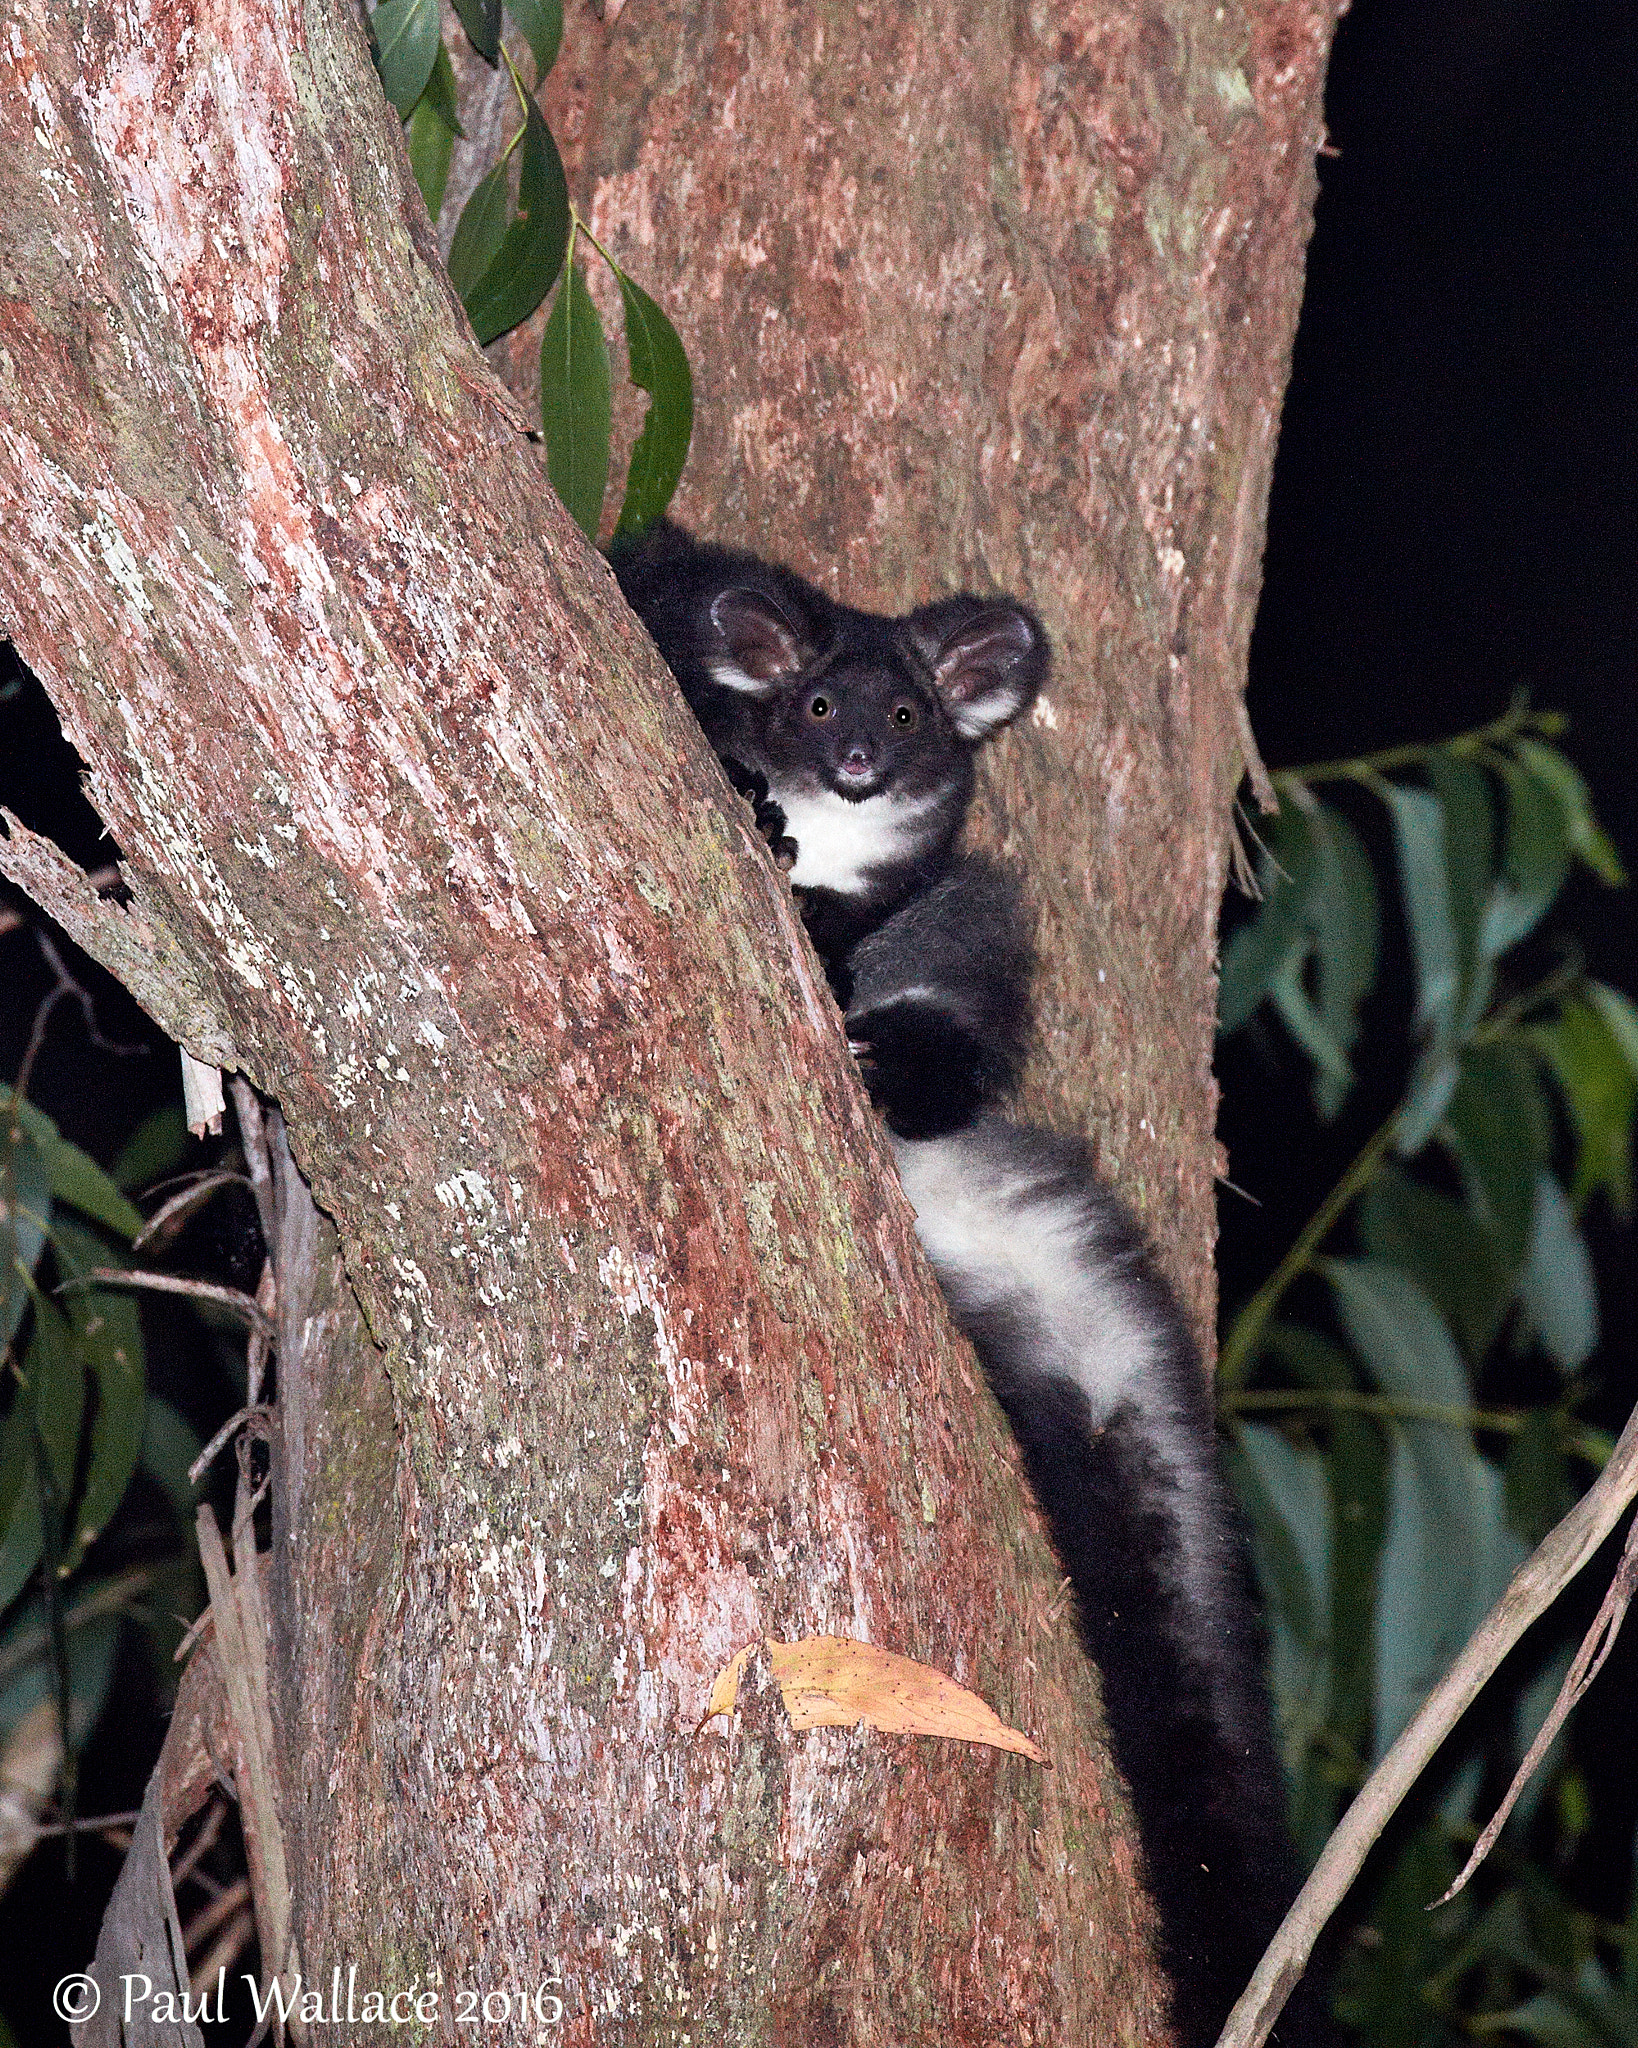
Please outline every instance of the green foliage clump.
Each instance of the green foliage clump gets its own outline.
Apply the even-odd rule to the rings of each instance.
[[[14,1088],[0,1092],[0,1755],[40,1701],[54,1698],[64,1746],[59,1798],[66,1820],[74,1819],[75,1762],[107,1699],[122,1622],[133,1619],[148,1628],[157,1655],[168,1655],[177,1633],[166,1612],[187,1604],[193,1497],[187,1469],[201,1445],[177,1409],[148,1390],[143,1329],[132,1299],[94,1276],[127,1268],[142,1218],[123,1190],[147,1173],[159,1143],[175,1146],[179,1118],[141,1133],[109,1172],[61,1135],[55,1122]],[[139,1557],[99,1566],[99,1546],[140,1469],[163,1491],[175,1514],[170,1538]]]
[[[1220,1026],[1226,1034],[1272,1014],[1303,1058],[1316,1119],[1331,1123],[1352,1095],[1362,1034],[1382,1016],[1383,892],[1357,824],[1324,790],[1363,789],[1380,804],[1412,974],[1400,1096],[1267,1279],[1228,1321],[1221,1346],[1221,1401],[1270,1615],[1272,1670],[1299,1845],[1316,1856],[1345,1802],[1401,1730],[1527,1554],[1574,1500],[1577,1473],[1602,1464],[1611,1440],[1582,1419],[1599,1332],[1599,1304],[1580,1219],[1597,1195],[1630,1219],[1638,1009],[1567,954],[1530,979],[1520,963],[1541,951],[1540,927],[1578,862],[1611,885],[1624,879],[1577,770],[1553,743],[1559,721],[1517,706],[1490,726],[1441,745],[1411,747],[1276,777],[1282,806],[1260,856],[1261,905],[1223,949]],[[1466,1893],[1431,1915],[1475,1835],[1485,1766],[1512,1768],[1547,1712],[1568,1650],[1519,1687],[1500,1743],[1461,1746],[1418,1811],[1398,1825],[1362,1883],[1364,1928],[1340,1969],[1339,2015],[1380,2048],[1486,2038],[1638,2043],[1633,1930],[1598,1926],[1519,1847],[1536,1815],[1554,1820],[1565,1857],[1586,1832],[1585,1787],[1558,1743],[1552,1776],[1527,1793],[1503,1842],[1485,1904]]]
[[[620,291],[629,378],[651,401],[631,455],[614,540],[634,539],[666,510],[680,477],[693,433],[693,391],[687,355],[669,319],[592,235],[570,201],[562,163],[549,128],[501,40],[502,0],[457,0],[456,13],[471,45],[488,65],[506,64],[523,123],[462,209],[449,250],[449,271],[480,344],[486,345],[530,318],[556,283],[559,291],[542,336],[540,411],[551,482],[589,541],[596,542],[610,469],[611,404],[608,350],[600,317],[574,257],[581,240],[606,263]],[[442,37],[438,0],[384,0],[370,18],[377,68],[389,100],[403,119],[412,170],[433,219],[441,212],[455,139],[462,135],[453,67]],[[505,0],[505,10],[529,46],[538,89],[557,59],[563,28],[561,0]]]

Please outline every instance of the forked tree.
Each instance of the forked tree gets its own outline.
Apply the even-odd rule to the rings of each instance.
[[[525,415],[472,343],[352,9],[341,0],[211,0],[172,10],[6,0],[0,51],[0,625],[51,694],[124,865],[129,901],[106,900],[14,824],[0,864],[124,980],[193,1058],[247,1079],[271,1119],[277,1343],[266,1807],[289,1890],[283,1962],[393,1990],[440,1981],[451,2039],[456,1995],[559,1982],[562,2039],[1163,2040],[1130,1824],[1098,1735],[1097,1694],[999,1417],[945,1314],[792,902],[608,574],[550,494]],[[699,425],[679,515],[884,610],[960,585],[1021,593],[1052,631],[1056,671],[1031,721],[994,750],[977,829],[1025,863],[1044,956],[1031,1112],[1086,1130],[1206,1332],[1212,1303],[1214,937],[1237,783],[1255,761],[1240,704],[1281,394],[1297,312],[1334,0],[1165,0],[834,10],[635,1],[575,18],[549,97],[582,214],[677,320],[695,369]],[[760,1652],[730,1717],[706,1718],[714,1678],[747,1645],[820,1636],[865,1640],[950,1674],[1051,1759],[864,1726],[795,1730]]]

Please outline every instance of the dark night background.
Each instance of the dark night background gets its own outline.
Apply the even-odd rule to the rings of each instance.
[[[1251,712],[1263,754],[1275,768],[1450,733],[1495,717],[1517,689],[1571,714],[1565,746],[1591,782],[1600,815],[1630,870],[1638,867],[1633,731],[1638,642],[1638,17],[1631,0],[1360,0],[1338,35],[1328,98],[1331,137],[1273,491],[1264,602],[1253,646]],[[1233,1175],[1263,1206],[1225,1199],[1224,1299],[1244,1299],[1358,1140],[1349,1121],[1292,1175],[1294,1078],[1286,1067],[1277,1097],[1255,1046],[1224,1058],[1224,1129]],[[173,1052],[117,1060],[89,1049],[77,1016],[60,1009],[32,1091],[74,1136],[103,1158],[177,1082]],[[0,705],[0,799],[92,866],[104,857],[50,718],[30,695]],[[112,1856],[88,1843],[82,1920],[26,1877],[0,1905],[0,1955],[46,1984],[89,1954]],[[1599,1681],[1606,1711],[1588,1738],[1605,1761],[1593,1774],[1615,1817],[1601,1881],[1613,1901],[1625,1883],[1633,1814],[1630,1663]],[[1620,1422],[1638,1382],[1632,1335],[1632,1240],[1593,1216],[1606,1326],[1607,1421]],[[1633,897],[1579,881],[1563,914],[1597,975],[1636,995]],[[0,1074],[13,1074],[46,975],[26,934],[0,938]],[[107,1726],[83,1768],[82,1811],[134,1806],[144,1771],[125,1759],[134,1728]],[[112,1039],[139,1038],[146,1028],[128,1000],[98,981],[100,1023]]]

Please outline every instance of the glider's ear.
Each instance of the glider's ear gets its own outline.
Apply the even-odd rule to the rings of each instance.
[[[1011,602],[957,596],[913,613],[908,625],[931,670],[936,689],[958,732],[971,743],[981,742],[1032,703],[1048,673],[1047,643],[1040,625],[1025,607]]]
[[[801,669],[813,656],[812,636],[792,613],[795,609],[761,589],[739,586],[717,594],[709,613],[722,652],[707,661],[713,678],[722,686],[756,696],[768,695],[773,686]]]

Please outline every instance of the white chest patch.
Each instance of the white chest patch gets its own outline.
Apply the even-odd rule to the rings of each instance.
[[[886,792],[853,803],[830,791],[792,791],[775,783],[769,793],[785,812],[788,833],[797,843],[798,857],[789,879],[798,887],[827,889],[845,896],[865,890],[872,871],[904,857],[920,836],[922,823],[937,803],[935,797],[905,798]]]

